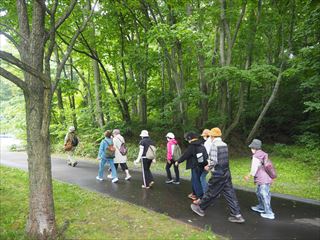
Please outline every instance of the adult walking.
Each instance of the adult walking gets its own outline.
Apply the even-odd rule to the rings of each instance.
[[[105,164],[108,163],[111,169],[111,174],[112,182],[114,183],[118,182],[117,172],[114,163],[115,150],[111,136],[112,136],[112,131],[108,130],[104,133],[105,137],[101,142],[100,145],[97,159],[99,160],[99,168],[98,175],[96,178],[97,180],[102,181],[105,179],[103,177]]]
[[[189,194],[188,197],[194,200],[196,200],[202,198],[203,194],[203,190],[201,184],[200,177],[203,171],[205,165],[207,165],[207,158],[208,158],[205,148],[203,152],[201,151],[204,147],[202,144],[202,140],[198,139],[198,135],[192,132],[190,132],[185,135],[185,139],[189,142],[189,144],[187,148],[180,158],[177,160],[175,164],[176,166],[186,160],[186,170],[191,169],[191,180],[193,193]],[[201,155],[205,154],[205,156],[202,156],[203,162],[201,163],[198,162],[197,154],[201,154]]]
[[[179,148],[179,146],[177,140],[176,141],[175,136],[172,132],[168,132],[166,136],[167,140],[167,161],[165,169],[166,169],[167,177],[166,183],[169,184],[171,183],[176,184],[180,184],[179,171],[179,167],[175,165],[174,164],[175,160],[177,160],[178,159],[174,159],[174,152],[176,149],[174,148]],[[173,181],[170,169],[172,165],[174,166],[174,170],[176,178]]]
[[[116,170],[118,169],[119,163],[121,168],[126,174],[125,180],[130,180],[131,178],[131,176],[129,172],[127,164],[126,165],[127,160],[126,149],[123,148],[125,141],[124,137],[120,134],[120,130],[118,129],[114,129],[113,132],[113,141],[115,148],[115,155],[114,162]]]
[[[155,146],[154,142],[153,141],[149,136],[149,134],[147,130],[142,130],[140,135],[141,139],[139,143],[139,151],[137,159],[134,162],[134,164],[139,164],[140,160],[141,161],[142,169],[142,173],[143,183],[142,188],[149,189],[154,183],[154,179],[150,169],[152,162],[156,162],[155,156],[155,152],[153,152],[153,157],[147,157],[147,152],[150,146]],[[151,152],[153,151],[155,150],[151,150]]]
[[[208,190],[204,194],[201,200],[195,202],[191,205],[191,209],[200,216],[205,216],[204,210],[210,206],[219,196],[222,193],[227,201],[231,216],[227,219],[231,222],[237,223],[241,223],[246,222],[242,216],[240,211],[240,207],[232,184],[231,175],[229,167],[228,147],[226,143],[222,141],[221,137],[222,135],[220,128],[214,128],[209,132],[213,140],[209,156],[209,164],[205,167],[207,171],[211,170],[212,175],[208,182]]]
[[[70,166],[75,167],[78,163],[74,158],[74,154],[77,146],[79,142],[79,140],[76,134],[76,130],[74,126],[70,126],[66,135],[64,139],[64,148],[68,155],[67,164]]]
[[[203,143],[208,155],[209,155],[210,149],[212,144],[212,140],[210,136],[210,130],[208,129],[204,129],[201,135],[203,139]],[[203,189],[203,192],[206,192],[208,186],[206,176],[207,178],[208,171],[206,171],[205,168],[200,177],[201,185]]]

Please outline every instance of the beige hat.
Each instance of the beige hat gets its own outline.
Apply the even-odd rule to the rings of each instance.
[[[201,135],[202,137],[207,136],[211,135],[210,134],[210,130],[208,129],[204,129]]]

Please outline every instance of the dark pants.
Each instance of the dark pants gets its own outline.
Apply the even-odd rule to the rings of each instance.
[[[167,173],[167,176],[168,180],[172,180],[172,177],[170,169],[172,165],[174,166],[174,170],[176,178],[176,181],[179,182],[179,170],[178,165],[177,167],[174,163],[174,161],[170,161],[170,162],[169,164],[168,160],[165,168]]]
[[[231,175],[229,170],[225,171],[227,172],[221,172],[221,174],[217,173],[213,173],[213,176],[209,179],[208,184],[208,188],[206,192],[204,194],[202,199],[201,200],[200,207],[203,211],[204,210],[208,207],[218,198],[221,193],[223,194],[227,202],[231,215],[235,216],[236,215],[240,214],[240,209],[238,201],[232,184]]]
[[[150,165],[151,167],[152,160],[146,158],[142,158],[142,173],[143,181],[143,185],[148,187],[151,181],[152,182],[153,180],[153,176],[150,170]]]
[[[201,198],[203,195],[203,190],[200,179],[201,175],[203,171],[203,169],[196,167],[191,169],[191,179],[192,187],[194,194],[198,197],[196,198]]]
[[[122,171],[124,171],[128,169],[128,167],[126,163],[120,163],[120,164]],[[119,163],[116,163],[114,164],[117,171],[118,167]]]

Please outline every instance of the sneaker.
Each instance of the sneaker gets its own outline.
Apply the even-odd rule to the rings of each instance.
[[[262,213],[259,215],[264,218],[271,219],[275,219],[275,217],[273,213],[270,214]]]
[[[193,212],[194,212],[200,216],[202,217],[205,216],[205,212],[201,209],[199,205],[191,204],[190,206]]]
[[[236,216],[232,216],[228,218],[229,221],[233,223],[244,223],[245,221],[243,217],[242,218],[242,214],[241,216],[240,214]]]
[[[119,179],[118,178],[114,178],[113,180],[112,178],[112,183],[114,183],[118,182]]]
[[[259,208],[256,206],[251,206],[251,210],[256,211],[254,212],[264,213],[264,209]]]
[[[191,200],[196,200],[197,198],[197,196],[192,193],[191,192],[188,196],[188,198],[193,199]]]
[[[173,183],[173,182],[172,178],[171,180],[166,180],[165,183],[168,184]]]
[[[173,181],[173,184],[179,185],[181,183],[178,181]]]
[[[152,187],[153,186],[155,182],[153,181],[152,180],[149,184],[149,187]]]
[[[96,176],[96,179],[99,181],[103,181],[103,178],[101,178],[98,176]]]
[[[112,174],[110,174],[106,176],[108,177],[106,178],[112,179]]]
[[[74,162],[72,165],[72,167],[75,167],[78,163],[79,162]]]
[[[71,166],[72,165],[71,162],[68,162],[67,165]]]
[[[125,178],[125,180],[130,180],[131,179],[131,175],[127,175]]]
[[[193,204],[198,205],[200,204],[201,199],[199,198],[200,199],[193,200]]]
[[[143,185],[141,187],[145,189],[149,189],[151,187]]]

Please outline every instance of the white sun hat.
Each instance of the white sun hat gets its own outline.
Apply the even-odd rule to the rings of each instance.
[[[172,132],[168,132],[170,133],[167,133],[166,137],[169,138],[174,139],[175,137],[175,136]]]
[[[148,131],[146,130],[142,130],[140,136],[141,137],[149,137]]]

